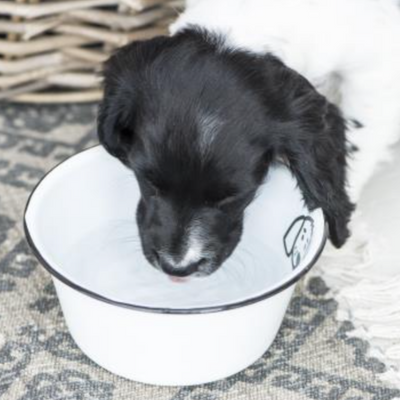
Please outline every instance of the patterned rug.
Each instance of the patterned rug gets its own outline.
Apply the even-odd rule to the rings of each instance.
[[[294,399],[343,400],[391,400],[400,397],[400,390],[391,388],[380,382],[379,374],[385,372],[385,366],[376,359],[367,356],[368,343],[347,335],[353,328],[349,322],[336,322],[334,316],[337,305],[323,279],[316,277],[300,284],[293,299],[279,334],[272,348],[257,362],[245,371],[225,380],[203,386],[175,388],[154,387],[133,382],[117,377],[97,366],[79,351],[69,335],[49,276],[34,259],[25,241],[22,226],[22,216],[25,203],[33,186],[46,171],[60,161],[95,142],[94,125],[96,107],[92,105],[54,106],[3,106],[0,110],[0,398],[8,400],[241,400]]]

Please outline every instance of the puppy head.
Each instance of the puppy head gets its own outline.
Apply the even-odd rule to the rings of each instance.
[[[99,112],[98,125],[99,139],[106,149],[135,172],[142,195],[137,211],[137,219],[144,254],[153,265],[172,275],[183,276],[191,274],[206,275],[212,273],[232,253],[240,239],[245,209],[253,199],[267,172],[269,164],[278,157],[286,160],[297,179],[309,208],[322,207],[328,219],[332,242],[337,246],[342,245],[348,236],[347,224],[353,207],[345,191],[346,150],[344,122],[338,110],[315,91],[307,81],[272,56],[261,57],[227,48],[219,37],[193,29],[171,37],[160,37],[148,41],[132,43],[118,51],[105,65],[105,96]]]

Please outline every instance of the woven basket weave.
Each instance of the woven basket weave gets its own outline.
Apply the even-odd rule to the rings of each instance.
[[[54,103],[98,101],[102,95],[99,72],[102,62],[117,48],[133,40],[149,38],[167,32],[167,27],[182,7],[182,0],[29,0],[0,0],[0,100],[34,103]]]

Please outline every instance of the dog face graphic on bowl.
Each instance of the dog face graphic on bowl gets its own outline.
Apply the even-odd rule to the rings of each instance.
[[[286,256],[291,259],[292,268],[294,269],[299,266],[301,262],[306,255],[310,245],[312,238],[314,226],[314,222],[312,218],[308,216],[300,216],[294,220],[285,234],[284,239],[284,245]]]

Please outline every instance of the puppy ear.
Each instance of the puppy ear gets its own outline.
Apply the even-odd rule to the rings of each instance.
[[[127,160],[129,148],[129,144],[133,139],[133,133],[128,128],[128,123],[121,118],[121,104],[120,106],[117,98],[107,97],[103,101],[99,108],[98,119],[98,137],[100,142],[109,153],[124,162],[128,161]]]
[[[135,127],[140,114],[139,107],[147,90],[148,72],[152,70],[152,65],[166,47],[172,44],[172,38],[164,36],[160,36],[152,39],[133,42],[119,49],[104,65],[103,71],[104,81],[104,97],[98,111],[98,135],[100,143],[105,147],[108,152],[126,163],[135,139]]]
[[[111,155],[115,156],[123,162],[127,160],[130,144],[132,144],[134,136],[133,130],[135,117],[135,97],[133,81],[128,76],[123,69],[123,54],[117,54],[113,56],[105,63],[103,72],[104,76],[104,97],[98,109],[97,127],[99,141]]]
[[[327,101],[325,97],[319,94],[307,80],[295,72],[275,60],[274,65],[275,82],[280,82],[279,89],[281,100],[283,95],[285,105],[281,104],[289,122],[283,122],[277,153],[289,162],[290,168],[296,177],[306,203],[310,209],[322,207],[328,222],[331,242],[337,247],[342,247],[349,235],[348,225],[354,206],[351,202],[346,190],[346,160],[348,151],[345,132],[346,124],[338,108]]]

